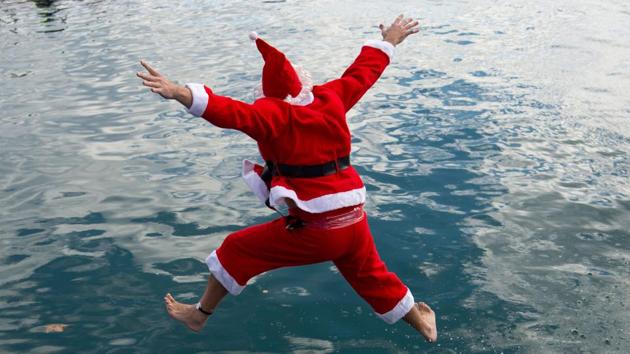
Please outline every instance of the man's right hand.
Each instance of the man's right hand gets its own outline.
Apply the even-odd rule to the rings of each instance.
[[[416,19],[415,21],[411,18],[405,18],[401,13],[390,26],[386,28],[383,24],[380,24],[379,27],[381,29],[383,40],[388,42],[395,46],[399,44],[406,39],[409,35],[419,32],[419,23]]]

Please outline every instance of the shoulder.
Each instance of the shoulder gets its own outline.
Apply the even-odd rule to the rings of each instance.
[[[256,110],[267,111],[285,111],[290,108],[290,105],[286,102],[282,100],[275,98],[266,97],[262,97],[254,101],[252,105]]]
[[[313,86],[313,92],[314,96],[319,97],[329,95],[335,95],[335,92],[333,88],[334,82],[337,80],[332,80],[332,81],[324,83],[320,85]]]
[[[260,106],[269,105],[281,105],[285,103],[284,101],[276,98],[266,97],[263,97],[256,99],[253,104],[254,105],[262,105]]]

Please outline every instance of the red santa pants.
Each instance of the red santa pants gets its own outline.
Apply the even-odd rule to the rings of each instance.
[[[378,316],[388,323],[394,323],[404,316],[413,306],[414,300],[409,290],[394,273],[389,272],[377,253],[364,211],[360,210],[362,218],[353,224],[341,227],[325,228],[321,227],[321,220],[333,220],[333,226],[336,216],[342,216],[356,206],[319,214],[310,214],[297,209],[290,214],[306,222],[304,227],[287,230],[285,217],[270,222],[246,228],[229,235],[218,249],[210,254],[206,260],[212,274],[231,294],[236,295],[242,291],[249,279],[263,272],[282,267],[305,265],[327,261],[332,261],[341,273],[359,295],[369,303]]]

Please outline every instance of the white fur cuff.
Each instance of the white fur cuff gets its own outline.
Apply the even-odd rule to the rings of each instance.
[[[208,266],[209,270],[215,278],[215,279],[219,281],[228,292],[233,295],[238,295],[246,287],[237,283],[237,282],[227,271],[223,266],[220,261],[215,250],[206,258],[206,263]]]
[[[414,305],[414,299],[409,289],[405,295],[394,308],[386,313],[376,315],[387,323],[392,324],[396,322],[406,315],[410,311]]]
[[[209,97],[205,89],[203,84],[189,83],[185,86],[190,89],[192,93],[193,98],[191,107],[188,108],[188,112],[196,116],[202,116],[205,111],[207,107]]]
[[[389,57],[391,63],[392,59],[393,61],[395,51],[395,47],[390,43],[386,41],[380,40],[368,40],[365,44],[365,46],[373,47],[382,51]]]

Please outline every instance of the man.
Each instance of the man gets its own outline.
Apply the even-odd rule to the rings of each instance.
[[[141,62],[148,72],[137,74],[151,91],[165,98],[178,100],[192,113],[219,127],[242,131],[257,141],[261,155],[266,162],[265,167],[244,161],[243,176],[258,198],[272,208],[282,205],[288,205],[289,215],[264,224],[249,227],[229,235],[218,249],[212,252],[206,260],[211,273],[203,296],[196,305],[179,303],[169,293],[164,297],[168,314],[198,332],[226,293],[238,295],[253,276],[276,268],[332,261],[356,292],[368,302],[379,317],[389,324],[402,318],[431,342],[437,339],[435,315],[429,306],[421,302],[415,303],[410,291],[394,273],[387,271],[376,250],[363,209],[366,191],[362,181],[349,160],[351,138],[345,115],[377,80],[390,62],[396,46],[408,36],[418,32],[418,22],[401,15],[388,27],[380,25],[383,40],[367,42],[354,62],[339,79],[311,87],[305,75],[300,75],[283,54],[253,33],[250,37],[254,40],[265,61],[262,78],[263,97],[250,104],[215,94],[209,87],[198,84],[176,85],[145,62]]]

